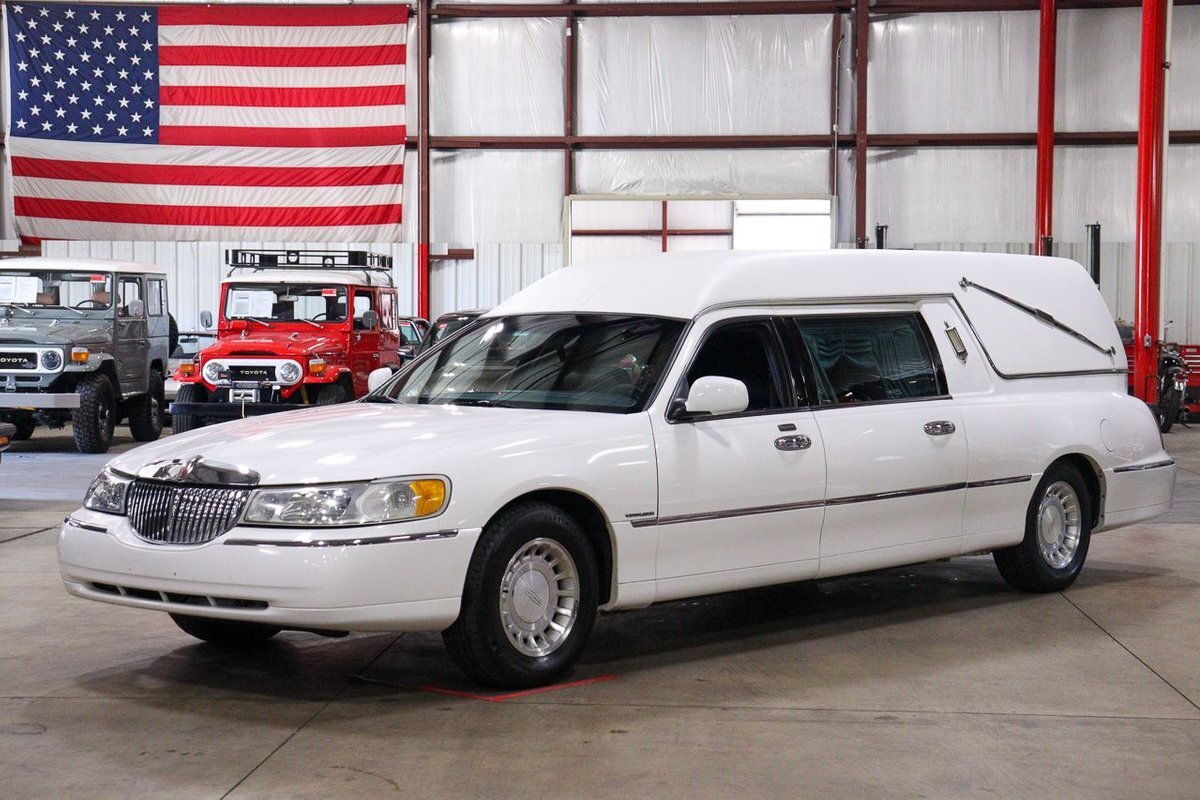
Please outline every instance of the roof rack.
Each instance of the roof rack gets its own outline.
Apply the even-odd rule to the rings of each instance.
[[[391,256],[367,251],[343,250],[257,250],[231,249],[226,251],[226,263],[230,268],[227,278],[239,270],[261,271],[268,270],[344,270],[361,271],[367,279],[368,284],[372,283],[372,275],[386,276],[386,285],[393,285],[392,269],[393,261]]]

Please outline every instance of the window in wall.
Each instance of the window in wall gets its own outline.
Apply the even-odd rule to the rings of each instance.
[[[942,396],[947,394],[940,364],[930,345],[926,330],[916,313],[893,315],[853,315],[819,318],[796,318],[795,323],[814,363],[819,394],[824,404],[841,404],[904,400]]]

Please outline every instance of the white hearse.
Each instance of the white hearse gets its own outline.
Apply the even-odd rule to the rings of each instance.
[[[148,444],[111,460],[62,529],[58,548],[65,587],[79,597],[168,612],[184,631],[218,645],[252,645],[281,631],[441,631],[454,659],[474,680],[518,688],[552,681],[575,661],[601,609],[628,609],[666,600],[992,551],[1002,577],[1020,590],[1060,591],[1079,575],[1093,533],[1161,515],[1171,504],[1176,470],[1146,404],[1126,395],[1124,352],[1110,313],[1082,267],[1064,259],[958,253],[843,251],[823,253],[689,253],[564,268],[506,301],[390,379],[374,375],[375,391],[360,402],[241,421]]]

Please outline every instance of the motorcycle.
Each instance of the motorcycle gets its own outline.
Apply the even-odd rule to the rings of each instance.
[[[1160,430],[1164,433],[1169,432],[1175,422],[1179,420],[1181,409],[1183,408],[1190,370],[1180,354],[1177,344],[1164,342],[1160,344],[1158,363],[1158,400],[1155,408]]]

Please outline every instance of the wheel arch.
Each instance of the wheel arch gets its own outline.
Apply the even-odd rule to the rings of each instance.
[[[1106,486],[1102,467],[1091,457],[1085,454],[1076,452],[1060,456],[1047,467],[1047,471],[1057,465],[1069,465],[1075,468],[1082,476],[1087,486],[1090,497],[1090,509],[1093,530],[1102,527],[1104,514],[1104,502]]]
[[[527,502],[542,502],[557,506],[579,523],[591,545],[596,558],[598,570],[598,604],[602,606],[609,602],[612,596],[614,572],[614,551],[612,533],[598,504],[591,498],[574,490],[564,489],[538,489],[514,497],[492,515],[487,524],[512,506]]]

